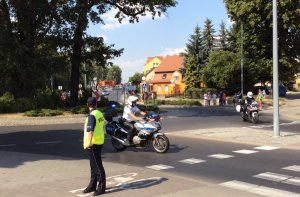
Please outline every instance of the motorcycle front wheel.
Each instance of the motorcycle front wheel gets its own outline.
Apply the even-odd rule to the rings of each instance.
[[[168,138],[164,135],[157,135],[152,141],[152,145],[155,151],[159,153],[165,153],[169,148],[170,144]]]
[[[113,147],[118,151],[122,151],[126,149],[126,146],[125,146],[115,139],[113,138],[111,138],[111,142]]]
[[[258,113],[256,112],[252,112],[254,113],[250,115],[252,115],[252,121],[255,125],[258,121]]]

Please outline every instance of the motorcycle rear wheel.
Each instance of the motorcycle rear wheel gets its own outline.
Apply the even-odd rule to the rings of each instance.
[[[168,139],[165,135],[160,135],[156,136],[152,141],[152,145],[154,149],[157,153],[164,153],[169,149],[170,143]]]
[[[247,117],[246,119],[243,113],[244,112],[240,112],[241,118],[245,123],[247,121]]]
[[[125,146],[115,139],[113,138],[111,138],[111,142],[113,147],[118,151],[122,151],[126,149],[126,146]]]

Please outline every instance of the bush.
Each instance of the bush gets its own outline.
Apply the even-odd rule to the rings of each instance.
[[[7,92],[3,94],[0,98],[0,113],[8,113],[13,112],[13,106],[15,103],[14,97],[11,93]]]
[[[201,106],[201,105],[200,101],[196,100],[181,99],[179,100],[157,100],[157,105],[179,105],[183,106],[186,105],[191,106],[195,105],[197,106]]]
[[[71,109],[71,112],[75,114],[88,114],[89,111],[87,106],[85,105],[79,105],[81,106],[77,106]]]
[[[13,112],[24,112],[30,110],[35,109],[36,103],[36,102],[32,100],[34,99],[26,98],[19,98],[21,99],[17,99],[13,107]]]
[[[54,109],[63,107],[63,104],[60,97],[60,93],[56,91],[53,91],[49,89],[46,90],[41,92],[40,92],[36,95],[35,95],[34,99],[36,103],[36,108],[39,109],[45,108]]]
[[[187,98],[196,99],[200,99],[201,93],[201,89],[197,88],[191,88],[185,91],[185,95]]]
[[[62,115],[63,113],[64,112],[60,110],[44,109],[40,109],[36,110],[27,111],[23,114],[26,116],[34,117],[43,116],[53,116]]]

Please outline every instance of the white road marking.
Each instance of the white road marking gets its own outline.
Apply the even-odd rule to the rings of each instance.
[[[16,146],[16,144],[4,144],[0,145],[0,147],[7,147]]]
[[[233,152],[243,154],[251,154],[259,152],[259,151],[250,150],[242,149],[243,150],[231,151]]]
[[[289,184],[293,185],[300,186],[300,178],[298,177],[293,177],[295,178],[291,178],[287,180],[283,181],[283,183]]]
[[[264,173],[263,173],[255,175],[253,177],[262,179],[269,180],[277,182],[280,182],[286,180],[290,178],[292,178],[292,176],[280,174],[268,172]]]
[[[77,191],[82,191],[86,188],[80,188],[82,189],[78,189],[69,191],[69,192],[74,193],[79,192]]]
[[[300,194],[291,192],[278,189],[268,187],[260,186],[255,188],[254,188],[249,192],[257,194],[264,196],[273,197],[300,197]]]
[[[225,159],[229,158],[234,157],[233,155],[219,154],[215,154],[207,156],[210,157],[218,159]]]
[[[180,160],[179,162],[190,164],[194,164],[199,163],[206,162],[206,160],[197,159],[193,158],[189,158],[191,159]]]
[[[50,141],[46,142],[36,142],[35,144],[39,145],[40,144],[53,144],[62,143],[62,141]]]
[[[145,167],[151,169],[156,170],[162,170],[174,168],[173,166],[163,165],[164,164],[160,164],[156,165],[148,166]]]
[[[290,166],[282,168],[282,169],[294,171],[300,172],[300,166],[296,165],[292,165],[294,166]]]
[[[84,194],[77,194],[78,197],[81,197],[90,196],[92,192]]]
[[[273,197],[300,197],[300,194],[295,193],[277,189],[272,188],[268,187],[265,187],[240,181],[234,180],[232,181],[225,182],[220,184],[222,186],[228,187],[234,189],[240,190],[252,193],[257,194],[264,196]]]
[[[248,191],[253,188],[258,187],[260,186],[257,185],[248,183],[235,180],[231,181],[230,181],[219,184],[219,185],[232,188],[235,189],[246,191]]]
[[[112,176],[107,178],[107,183],[111,183],[110,188],[107,188],[105,192],[123,191],[121,190],[136,189],[146,187],[157,184],[158,183],[164,180],[164,178],[162,177],[153,177],[142,179],[134,180],[138,173],[128,173],[119,175]],[[71,193],[76,194],[76,196],[81,197],[91,196],[92,192],[85,194],[81,192],[85,189],[83,188],[79,189],[68,191]]]
[[[259,146],[261,147],[256,147],[253,149],[264,150],[272,150],[279,149],[279,147],[267,146]]]

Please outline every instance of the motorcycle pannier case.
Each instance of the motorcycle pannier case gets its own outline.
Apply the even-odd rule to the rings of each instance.
[[[117,129],[118,129],[116,125],[108,123],[108,125],[107,123],[105,127],[106,129],[106,133],[110,135],[114,135]]]

